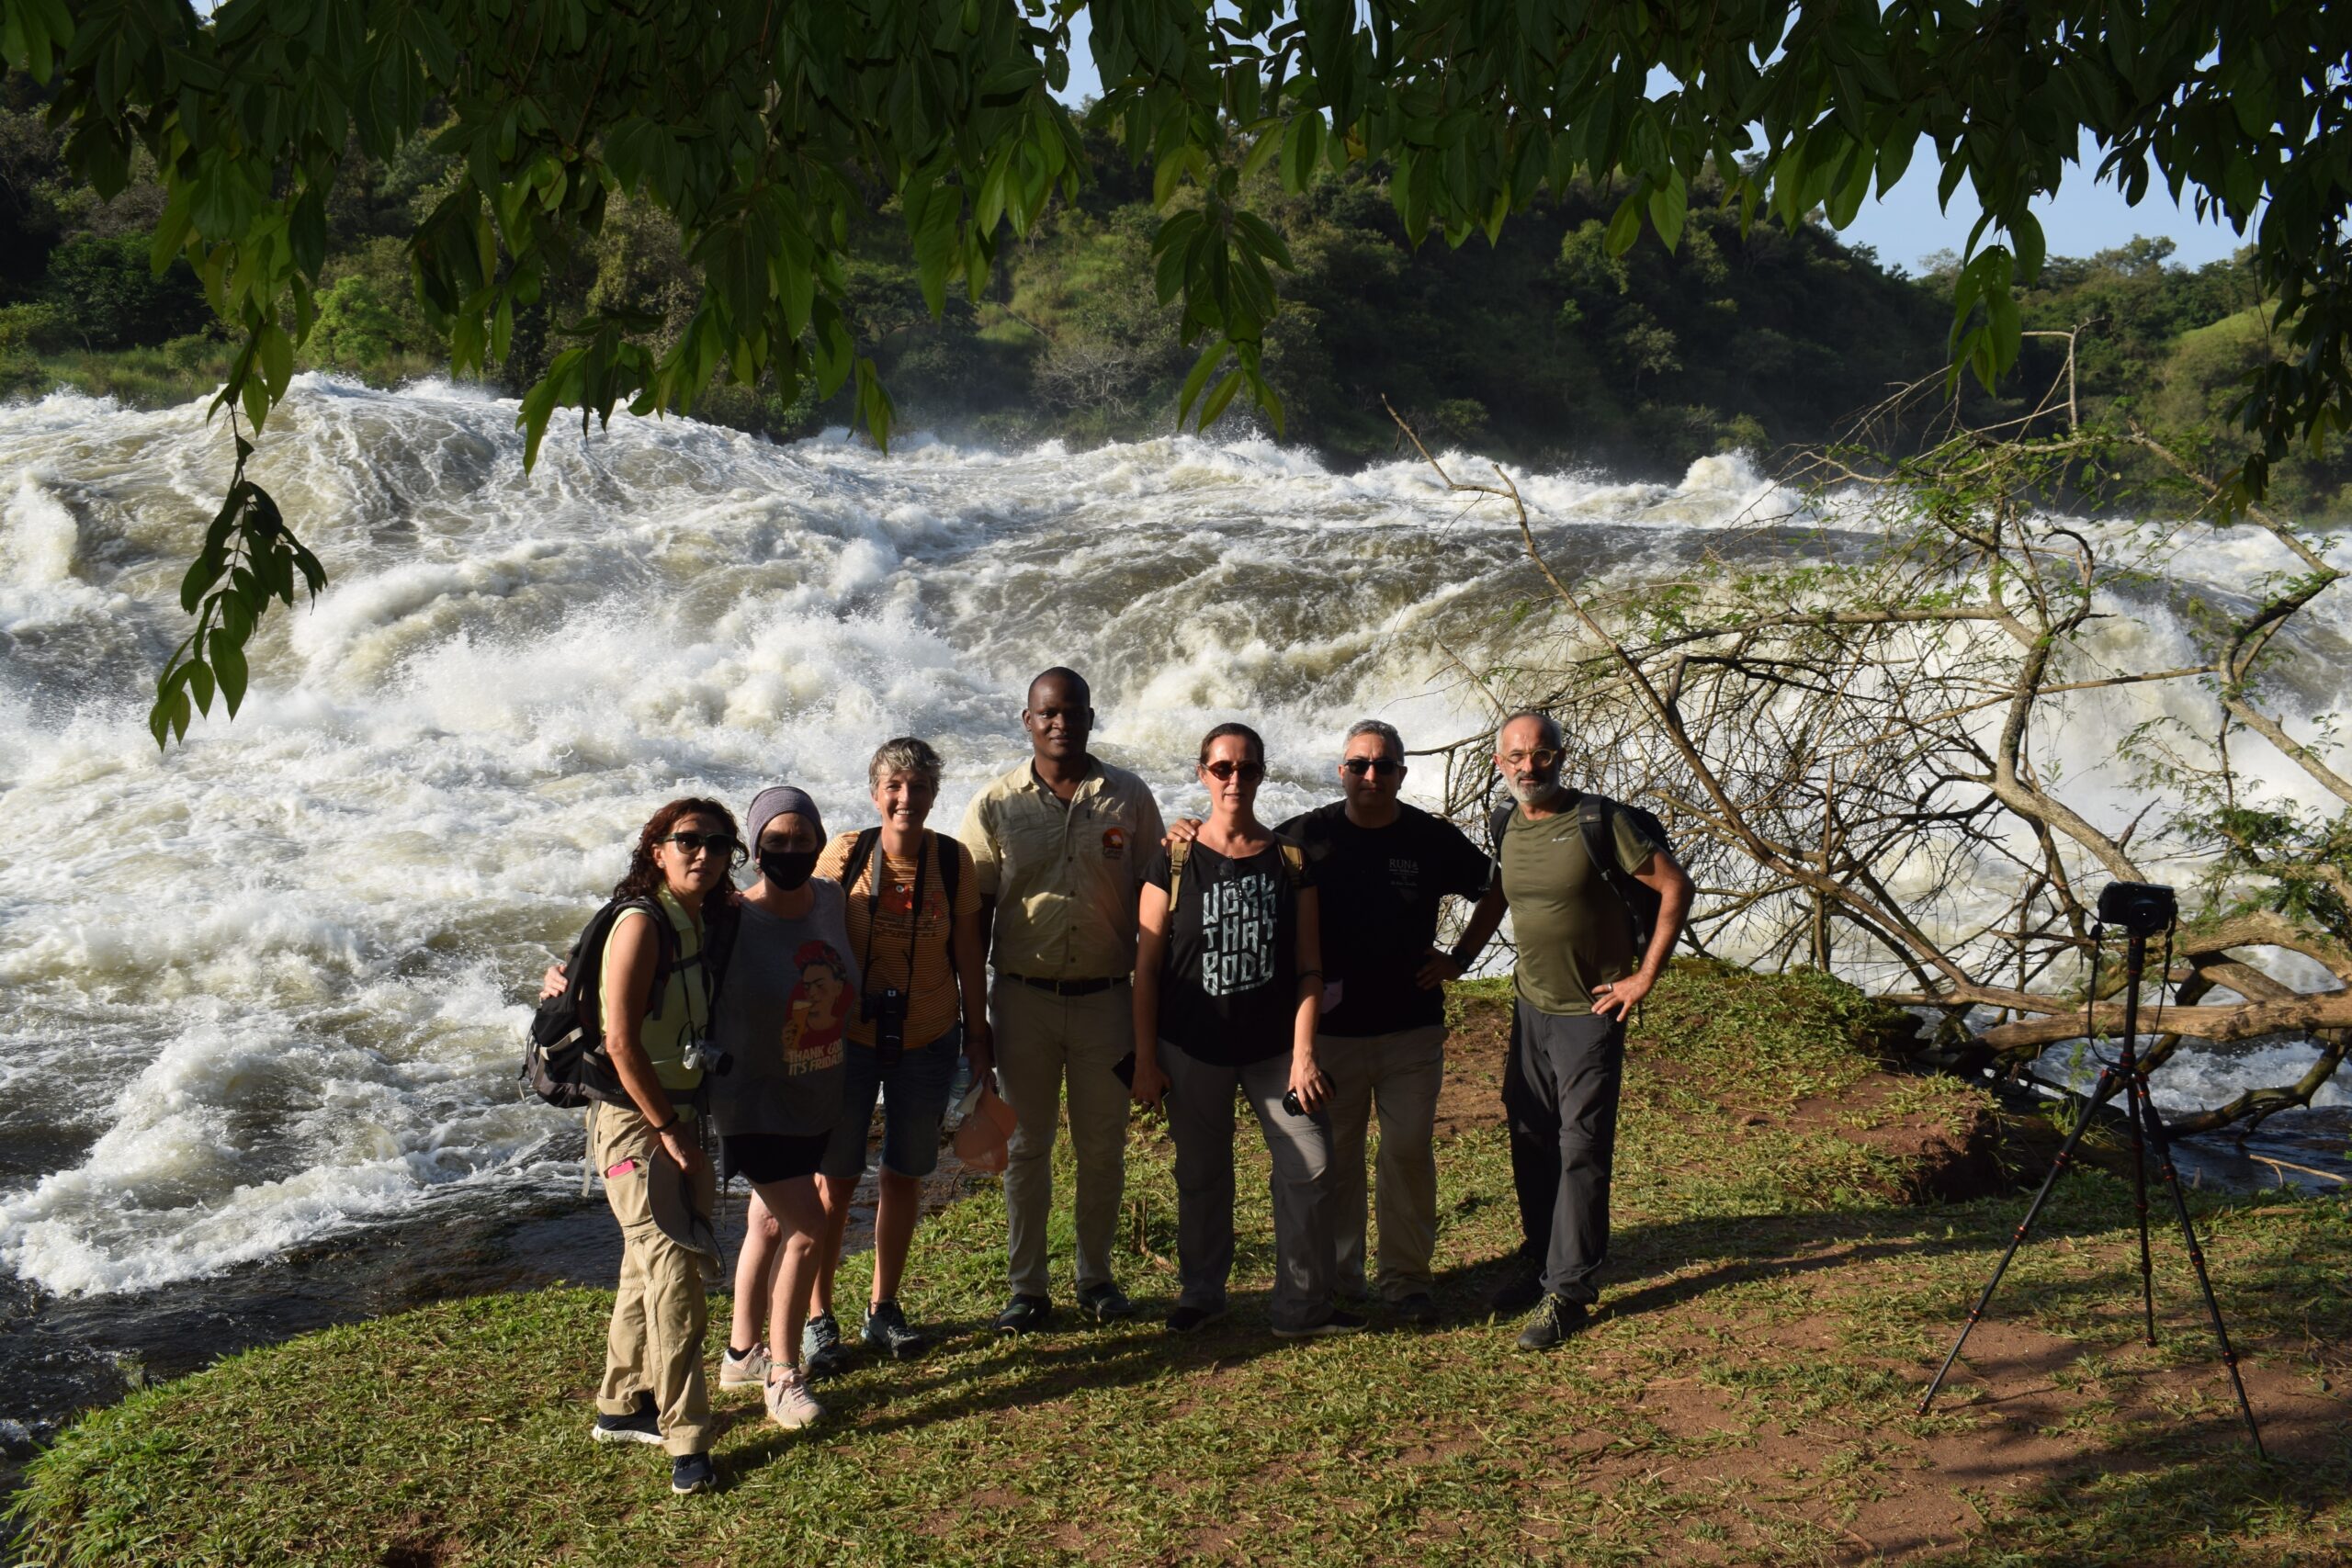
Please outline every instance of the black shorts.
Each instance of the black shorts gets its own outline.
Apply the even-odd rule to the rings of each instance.
[[[740,1174],[755,1186],[815,1175],[831,1139],[829,1133],[808,1135],[750,1134],[725,1135],[721,1138],[721,1178],[729,1180]]]

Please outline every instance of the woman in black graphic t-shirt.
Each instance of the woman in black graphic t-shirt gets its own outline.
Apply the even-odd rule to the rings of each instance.
[[[1351,1332],[1364,1321],[1334,1306],[1332,1239],[1322,1200],[1329,1165],[1328,1081],[1315,1059],[1314,1031],[1321,988],[1316,890],[1303,855],[1256,820],[1253,803],[1265,769],[1262,740],[1247,726],[1227,723],[1209,732],[1200,750],[1200,779],[1210,794],[1211,814],[1179,858],[1162,848],[1147,873],[1139,901],[1139,942],[1134,993],[1136,1047],[1133,1094],[1146,1107],[1166,1102],[1176,1152],[1181,1296],[1168,1326],[1187,1333],[1224,1314],[1233,1249],[1233,1100],[1238,1084],[1255,1110],[1272,1158],[1277,1277],[1271,1307],[1275,1333],[1286,1337]]]

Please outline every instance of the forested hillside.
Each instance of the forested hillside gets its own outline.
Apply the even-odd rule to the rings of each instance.
[[[1693,457],[1738,446],[1764,452],[1835,438],[1853,414],[1942,364],[1949,278],[1909,276],[1821,228],[1759,224],[1743,239],[1735,215],[1699,188],[1679,250],[1669,254],[1652,235],[1612,260],[1600,241],[1611,203],[1585,189],[1513,219],[1499,244],[1407,247],[1378,165],[1285,196],[1269,176],[1259,197],[1297,265],[1280,278],[1287,307],[1270,333],[1267,365],[1287,411],[1283,434],[1346,465],[1391,452],[1384,394],[1430,439],[1532,464],[1602,463],[1632,473],[1676,473]],[[1177,389],[1193,359],[1155,293],[1149,245],[1161,216],[1120,148],[1096,140],[1087,192],[1025,243],[1010,236],[978,301],[952,293],[944,321],[925,309],[899,222],[881,205],[854,250],[851,309],[908,426],[998,443],[1138,437],[1172,429]],[[184,261],[153,278],[148,247],[162,193],[145,183],[104,204],[72,181],[29,83],[10,75],[0,108],[0,396],[24,397],[65,383],[144,403],[210,390],[229,352]],[[2238,375],[2271,354],[2257,292],[2244,265],[2171,265],[2168,242],[2119,238],[2119,247],[2085,259],[2052,259],[2025,301],[2028,331],[2080,331],[2077,398],[2085,419],[2132,417],[2172,434],[2223,434]],[[412,292],[402,238],[451,177],[449,164],[418,141],[389,166],[354,158],[329,215],[330,265],[304,358],[310,367],[390,383],[439,370],[446,355]],[[657,337],[685,320],[697,287],[666,217],[616,198],[601,233],[519,321],[500,381],[518,391],[562,348],[564,329],[590,311],[633,313]],[[700,416],[786,437],[846,421],[846,409],[721,385],[695,411]],[[2338,455],[2280,466],[2276,498],[2305,513],[2352,513],[2352,468]],[[2007,389],[2037,395],[2063,362],[2063,342],[2034,337]],[[1996,417],[2003,406],[1969,389],[1972,418]]]

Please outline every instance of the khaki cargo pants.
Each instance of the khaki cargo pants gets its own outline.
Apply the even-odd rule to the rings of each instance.
[[[707,1165],[691,1190],[660,1147],[651,1125],[634,1108],[595,1105],[588,1111],[588,1144],[594,1168],[603,1174],[605,1197],[622,1231],[624,1247],[616,1303],[608,1330],[607,1360],[597,1400],[599,1412],[615,1416],[634,1413],[640,1394],[652,1394],[666,1450],[673,1455],[707,1452],[715,1437],[702,1358],[707,1322],[706,1258],[663,1228],[662,1218],[675,1224],[681,1194],[706,1218],[714,1213],[715,1183]]]

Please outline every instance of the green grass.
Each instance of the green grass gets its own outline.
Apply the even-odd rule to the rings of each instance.
[[[1834,1131],[1748,1121],[1865,1086],[1867,1009],[1841,986],[1682,967],[1652,1002],[1629,1078],[1620,1152],[1614,1259],[1604,1312],[1561,1353],[1530,1358],[1475,1314],[1517,1232],[1500,1130],[1476,1127],[1442,1147],[1440,1266],[1448,1327],[1285,1346],[1265,1330],[1270,1224],[1263,1185],[1244,1174],[1235,1319],[1192,1340],[1145,1321],[1001,1342],[980,1330],[1002,1292],[1002,1206],[991,1188],[924,1224],[905,1297],[951,1339],[920,1364],[862,1367],[820,1391],[830,1419],[803,1435],[766,1427],[750,1393],[724,1397],[720,1496],[673,1500],[659,1454],[586,1442],[608,1293],[566,1289],[448,1303],[248,1353],[89,1416],[33,1464],[18,1507],[33,1561],[104,1562],[1133,1562],[1207,1559],[1292,1563],[1860,1560],[1880,1552],[1978,1562],[2338,1562],[2352,1551],[2352,1462],[2340,1401],[2352,1331],[2352,1224],[2341,1201],[2278,1196],[2196,1202],[2224,1304],[2281,1463],[2252,1463],[2198,1316],[2177,1237],[2157,1237],[2160,1348],[2139,1348],[2128,1193],[2096,1171],[2068,1179],[1980,1329],[1968,1375],[1923,1419],[1915,1403],[2022,1206],[2018,1197],[1915,1208],[1884,1198],[1890,1172]],[[1165,1137],[1155,1124],[1135,1132],[1122,1271],[1148,1308],[1171,1297],[1174,1203]],[[1981,1111],[1962,1085],[1903,1081],[1915,1116],[1962,1120]],[[1493,998],[1468,987],[1464,1024],[1493,1031]]]

